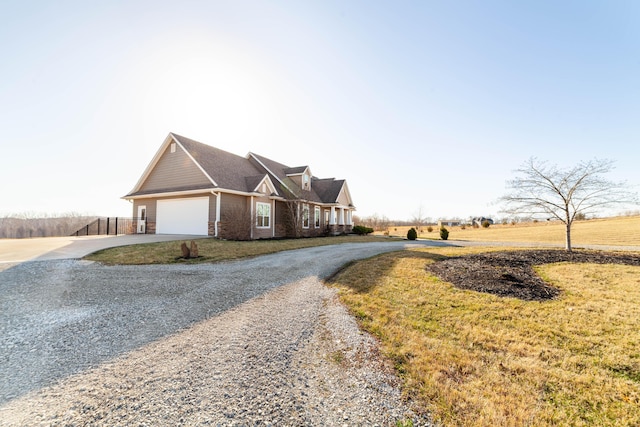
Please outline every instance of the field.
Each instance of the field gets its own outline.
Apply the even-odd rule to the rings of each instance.
[[[456,240],[498,242],[529,242],[559,244],[565,244],[565,225],[557,221],[544,222],[509,225],[495,224],[487,228],[474,228],[467,226],[465,230],[460,227],[445,227],[450,231],[449,240]],[[640,245],[640,216],[628,216],[599,219],[594,219],[573,222],[572,231],[572,242],[574,246],[587,245],[613,245],[617,246]],[[432,239],[439,239],[438,227],[433,225],[433,230],[430,234],[425,226],[420,228],[419,238]],[[406,237],[407,232],[410,227],[392,227],[389,228],[389,236]]]
[[[501,250],[505,248],[425,248],[420,250],[390,253],[351,265],[333,279],[331,284],[339,288],[341,297],[364,328],[380,339],[383,353],[392,361],[405,384],[406,394],[419,401],[436,420],[447,426],[478,426],[640,425],[640,266],[558,263],[534,267],[540,276],[561,291],[558,297],[544,301],[527,301],[457,288],[426,271],[428,265],[448,257]]]

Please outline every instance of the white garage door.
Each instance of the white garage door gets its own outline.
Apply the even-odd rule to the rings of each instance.
[[[207,197],[201,198],[193,198],[179,199],[161,200],[157,201],[156,234],[177,234],[208,235],[208,217],[209,201]]]

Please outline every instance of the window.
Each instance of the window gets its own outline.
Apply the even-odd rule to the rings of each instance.
[[[303,177],[303,189],[308,190],[309,190],[309,177],[307,174],[303,174],[302,179]]]
[[[262,203],[258,202],[256,205],[257,217],[257,221],[256,226],[259,228],[270,228],[270,211],[271,205],[267,203]]]
[[[303,205],[302,216],[302,224],[303,228],[309,228],[310,219],[309,216],[309,207],[308,203]]]
[[[321,215],[321,208],[316,206],[314,209],[314,214],[315,228],[319,228],[320,227]]]
[[[170,147],[170,151],[171,153],[175,153],[176,151],[176,143],[174,142],[175,143],[171,143]]]

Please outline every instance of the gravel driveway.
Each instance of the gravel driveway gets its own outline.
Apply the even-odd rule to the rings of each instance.
[[[346,262],[406,247],[406,242],[332,245],[286,252],[241,261],[217,264],[110,267],[82,261],[41,261],[19,264],[0,273],[0,425],[245,425],[395,425],[395,421],[412,419],[416,425],[428,425],[427,419],[415,414],[400,398],[396,380],[378,356],[374,340],[358,331],[357,325],[336,300],[334,291],[323,286],[320,281]]]

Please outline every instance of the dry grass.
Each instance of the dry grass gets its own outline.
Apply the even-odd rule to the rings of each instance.
[[[210,238],[199,239],[195,240],[199,251],[199,258],[186,260],[180,258],[181,254],[180,246],[183,241],[163,242],[125,246],[107,249],[89,255],[84,259],[101,262],[108,265],[122,264],[127,265],[181,263],[214,262],[263,255],[288,250],[335,244],[380,241],[388,241],[388,239],[369,236],[336,236],[338,237],[274,240],[237,241],[227,241]],[[186,241],[188,246],[190,241]]]
[[[457,289],[426,272],[425,265],[445,256],[489,250],[478,248],[432,248],[424,250],[390,253],[351,265],[333,280],[339,288],[342,300],[348,305],[363,327],[380,338],[384,353],[393,360],[406,385],[406,390],[424,403],[426,409],[445,425],[517,426],[590,425],[640,425],[640,267],[563,263],[537,267],[540,275],[563,291],[560,299],[544,302],[528,302]]]
[[[476,229],[467,226],[464,230],[460,227],[448,227],[450,240],[461,240],[495,242],[527,242],[565,244],[565,225],[557,221],[509,225],[495,224],[486,229],[481,227]],[[612,245],[617,246],[640,245],[640,216],[630,216],[579,221],[575,222],[572,228],[572,241],[574,245]],[[438,227],[434,227],[431,233],[427,232],[426,227],[422,227],[418,237],[428,239],[439,239]],[[405,237],[409,227],[389,227],[389,233],[393,236]]]

